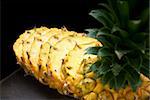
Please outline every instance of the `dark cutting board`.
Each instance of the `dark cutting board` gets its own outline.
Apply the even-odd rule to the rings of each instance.
[[[0,82],[1,88],[0,95],[2,100],[74,100],[73,98],[59,94],[57,91],[58,90],[51,89],[47,86],[43,85],[40,83],[35,79],[31,76],[24,76],[25,73],[24,72],[22,69],[20,69],[16,71],[9,76],[4,79]]]

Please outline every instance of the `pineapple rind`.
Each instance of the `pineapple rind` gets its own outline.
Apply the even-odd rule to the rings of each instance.
[[[85,100],[122,100],[120,99],[127,100],[135,100],[133,99],[141,100],[145,100],[149,98],[150,96],[150,79],[141,74],[141,78],[142,82],[141,86],[139,86],[136,92],[133,92],[131,88],[128,86],[124,88],[117,90],[110,89],[108,85],[103,86],[103,85],[100,80],[101,79],[95,79],[94,76],[95,76],[94,72],[89,71],[89,69],[90,65],[97,61],[97,55],[85,54],[85,50],[89,47],[98,46],[102,46],[101,43],[96,40],[92,38],[87,37],[83,35],[73,31],[69,31],[65,28],[61,29],[53,28],[41,27],[25,31],[16,41],[13,46],[14,51],[16,55],[17,61],[24,69],[26,71],[30,72],[42,83],[49,86],[51,88],[57,89],[59,93],[66,95],[73,96],[73,97]]]

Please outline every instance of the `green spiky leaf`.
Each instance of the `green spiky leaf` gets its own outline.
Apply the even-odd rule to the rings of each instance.
[[[111,28],[113,25],[113,23],[111,19],[110,18],[112,15],[108,12],[104,10],[93,10],[88,14],[92,16],[106,27],[109,28]]]
[[[119,14],[119,17],[122,27],[125,27],[127,22],[128,22],[129,18],[129,9],[128,2],[124,0],[117,0],[117,6]]]
[[[141,23],[141,20],[130,20],[128,23],[128,28],[131,33],[133,33],[137,32]]]
[[[124,70],[125,70],[126,74],[126,78],[128,82],[132,88],[133,91],[136,91],[136,88],[139,86],[141,81],[140,80],[140,74],[130,66],[126,66]]]
[[[100,48],[97,54],[99,57],[112,56],[113,56],[109,49],[107,47],[104,47]]]
[[[95,29],[97,28],[93,29],[86,29],[84,30],[88,32],[87,36],[88,35],[89,37],[96,38],[97,34],[99,30],[100,29]]]
[[[98,51],[101,47],[90,47],[86,49],[86,53],[84,54],[90,54],[97,55]]]

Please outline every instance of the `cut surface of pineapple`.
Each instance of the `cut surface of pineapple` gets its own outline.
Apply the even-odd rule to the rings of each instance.
[[[105,86],[102,84],[101,79],[96,79],[94,78],[95,76],[94,72],[90,71],[90,65],[91,65],[97,61],[98,59],[97,55],[87,54],[85,54],[87,48],[92,47],[98,46],[102,46],[100,42],[96,39],[90,38],[82,34],[72,31],[68,31],[67,29],[63,28],[62,29],[54,28],[41,27],[25,31],[16,41],[13,46],[14,51],[16,55],[17,61],[24,69],[26,71],[33,75],[35,78],[45,85],[47,85],[51,88],[57,89],[59,93],[66,95],[72,96],[79,99],[86,100],[122,100],[120,99],[127,100],[145,100],[149,98],[150,96],[150,80],[143,75],[141,74],[142,83],[139,87],[136,92],[133,92],[129,86],[116,90],[110,89],[109,85],[105,85]]]

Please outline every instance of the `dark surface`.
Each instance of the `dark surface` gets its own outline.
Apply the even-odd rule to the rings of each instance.
[[[40,83],[32,77],[30,76],[24,76],[25,72],[21,69],[14,73],[6,79],[1,81],[1,99],[4,100],[74,100],[73,98],[59,94],[57,91],[58,90],[51,89],[47,86],[45,86]]]
[[[2,61],[0,79],[4,78],[11,73],[16,69],[19,68],[16,64],[16,59],[13,50],[13,45],[16,40],[20,34],[22,34],[25,30],[30,29],[36,26],[37,27],[44,26],[51,27],[55,27],[59,28],[63,26],[66,26],[68,30],[71,30],[79,32],[83,32],[85,28],[92,27],[94,27],[99,24],[97,21],[87,14],[91,11],[89,10],[93,9],[95,7],[97,0],[40,0],[42,1],[34,0],[2,0],[1,7],[1,21],[2,29],[0,34],[2,35],[2,39],[1,37],[2,43],[2,54],[1,58]]]

